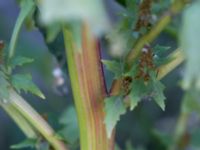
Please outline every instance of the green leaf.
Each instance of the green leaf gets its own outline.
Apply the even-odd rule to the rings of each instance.
[[[145,81],[139,80],[133,80],[132,85],[131,91],[129,95],[130,99],[130,110],[132,110],[138,105],[139,101],[141,101],[142,98],[146,95],[147,95],[146,85],[145,87],[144,82]]]
[[[154,96],[153,97],[156,103],[160,106],[162,110],[165,110],[165,102],[163,101],[167,98],[164,96],[163,90],[165,89],[165,86],[159,81],[153,83],[154,91]]]
[[[152,97],[153,97],[155,102],[159,105],[162,110],[165,110],[165,104],[164,100],[167,98],[164,96],[164,91],[165,87],[160,81],[156,79],[156,77],[155,73],[151,73],[151,80],[149,84],[150,84],[150,87],[151,85],[153,89],[151,90],[153,90],[152,93]]]
[[[91,30],[92,31],[96,34],[100,34],[108,30],[110,26],[107,14],[106,15],[103,1],[99,0],[65,0],[67,1],[59,0],[44,0],[39,3],[39,7],[41,12],[41,21],[47,25],[58,22],[61,23],[65,22],[70,23],[76,20],[81,21],[79,20],[83,20],[87,22]],[[55,9],[55,8],[59,8],[60,9]]]
[[[163,92],[165,88],[163,84],[158,80],[156,79],[156,75],[153,71],[151,74],[150,72],[150,77],[151,77],[148,82],[145,83],[142,79],[137,79],[133,80],[130,95],[129,93],[130,103],[130,110],[133,110],[138,104],[141,100],[147,97],[153,98],[154,100],[161,108],[163,111],[165,108],[165,102],[164,104],[165,97],[163,93]]]
[[[27,139],[23,141],[18,144],[13,145],[12,144],[11,149],[19,149],[31,147],[29,148],[35,148],[36,144],[37,144],[37,140],[35,139]]]
[[[199,20],[200,12],[200,1],[195,1],[185,12],[183,18],[183,24],[180,36],[180,40],[181,46],[185,53],[186,59],[186,67],[184,75],[183,86],[183,88],[188,89],[192,87],[194,87],[200,90],[200,68],[198,64],[200,64],[200,50],[199,52],[200,45],[200,41],[199,37],[200,33],[199,26],[200,28],[200,18]]]
[[[166,46],[157,45],[153,48],[154,58],[154,63],[157,67],[158,66],[165,64],[170,61],[171,61],[171,58],[167,57],[166,56],[168,50],[169,52],[170,47]]]
[[[78,143],[79,137],[78,123],[77,119],[77,115],[74,107],[70,106],[72,107],[70,107],[66,109],[68,110],[64,111],[59,120],[59,123],[62,125],[64,125],[64,128],[58,132],[59,136],[60,134],[62,138],[63,136],[64,138],[68,143],[72,145],[76,145]]]
[[[11,66],[13,69],[17,66],[23,66],[24,64],[31,63],[35,60],[34,59],[21,56],[16,56],[18,57],[14,57],[11,61]]]
[[[105,100],[105,112],[106,114],[105,119],[104,123],[105,122],[107,134],[108,138],[110,138],[113,130],[115,126],[120,119],[120,116],[126,113],[126,108],[123,102],[122,97],[118,96],[110,96],[112,97],[107,97]]]
[[[9,84],[5,78],[5,77],[4,73],[0,71],[0,98],[3,99],[8,99],[9,97],[9,91],[8,90]]]
[[[45,99],[45,96],[43,94],[36,85],[32,82],[32,78],[31,75],[27,74],[16,74],[11,77],[11,82],[12,84],[19,93],[22,90],[26,91],[24,92],[29,92],[38,96],[43,99]]]
[[[13,57],[17,42],[20,31],[23,24],[28,16],[32,15],[33,11],[34,10],[36,6],[33,0],[20,0],[17,2],[19,2],[21,10],[16,22],[12,36],[9,47],[9,58],[10,60],[12,56]]]
[[[111,71],[113,74],[114,72],[115,78],[119,78],[122,74],[122,64],[116,61],[112,60],[113,61],[109,60],[101,60],[104,65],[105,65],[107,70]]]

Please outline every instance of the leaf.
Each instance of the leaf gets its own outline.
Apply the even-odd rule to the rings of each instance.
[[[150,78],[151,77],[147,83],[146,83],[142,80],[141,79],[137,79],[133,80],[130,95],[129,93],[130,101],[130,110],[133,110],[138,104],[138,102],[147,97],[153,98],[156,103],[160,106],[162,110],[165,110],[165,102],[164,104],[165,97],[163,93],[163,92],[165,88],[163,84],[158,80],[157,81],[155,72],[151,72],[150,74]]]
[[[24,90],[25,92],[29,92],[40,97],[40,98],[45,99],[45,96],[43,94],[36,85],[32,82],[32,78],[31,75],[27,74],[16,74],[11,77],[11,82],[14,87],[15,87],[18,92],[21,92],[19,91]]]
[[[41,12],[41,19],[44,24],[49,25],[53,23],[61,23],[66,22],[70,23],[74,21],[77,21],[84,20],[84,22],[87,22],[90,28],[94,33],[99,35],[100,34],[108,30],[110,25],[109,24],[109,20],[104,7],[104,3],[100,0],[65,0],[67,1],[59,0],[44,0],[39,3],[39,7]],[[58,8],[60,9],[55,9]]]
[[[37,144],[37,140],[35,139],[27,139],[17,144],[11,146],[11,149],[20,149],[30,147],[31,148],[35,148],[36,144]]]
[[[31,63],[35,60],[34,59],[21,56],[16,56],[18,57],[14,57],[11,61],[11,66],[13,69],[17,66],[23,66],[24,64]]]
[[[114,72],[115,78],[119,78],[122,74],[121,64],[122,66],[122,64],[116,61],[112,60],[113,61],[109,60],[101,60],[104,65],[105,65],[106,69],[112,72],[113,74]]]
[[[165,86],[159,81],[158,81],[154,83],[153,86],[155,91],[153,92],[155,92],[153,97],[156,103],[160,106],[162,110],[165,110],[165,102],[163,101],[167,98],[164,96],[163,90],[165,89]]]
[[[4,73],[0,71],[0,98],[3,99],[8,99],[9,97],[9,91],[8,90],[9,84],[5,78],[5,77]]]
[[[62,125],[64,125],[64,128],[58,132],[58,134],[65,138],[66,141],[72,145],[76,145],[79,139],[79,133],[78,126],[77,115],[74,107],[70,106],[72,107],[67,108],[67,110],[63,112],[59,120],[59,123]]]
[[[168,63],[170,60],[171,62],[171,58],[167,57],[166,56],[167,53],[166,52],[171,48],[167,46],[156,45],[153,49],[154,57],[154,63],[157,67],[158,66]]]
[[[200,18],[199,20],[200,12],[200,1],[196,1],[186,10],[183,16],[183,24],[180,36],[180,40],[181,46],[185,53],[186,61],[185,71],[184,75],[183,86],[184,89],[189,89],[192,87],[194,87],[200,90],[200,68],[198,64],[200,64],[200,41],[199,37],[200,33],[199,26],[200,28]]]
[[[142,98],[146,95],[147,95],[146,88],[146,86],[145,86],[143,81],[141,80],[133,80],[132,85],[131,91],[129,95],[130,99],[130,108],[131,112],[138,104],[140,100],[141,101]]]
[[[113,130],[117,123],[120,119],[120,116],[126,113],[126,108],[122,100],[122,97],[118,96],[110,96],[112,97],[107,97],[105,100],[105,112],[106,114],[104,122],[106,126],[106,129],[108,138],[110,138]]]
[[[12,57],[14,54],[14,50],[16,47],[16,45],[20,30],[27,17],[28,17],[33,14],[32,13],[36,6],[33,0],[18,0],[18,1],[20,5],[20,12],[15,25],[11,40],[9,45],[9,49],[10,53],[9,57]]]
[[[155,74],[151,74],[151,76],[150,87],[151,85],[153,89],[152,93],[152,97],[153,97],[155,102],[159,105],[162,110],[165,110],[165,104],[164,100],[167,98],[164,96],[164,92],[163,92],[165,88],[165,87],[160,81],[156,79],[156,75]]]

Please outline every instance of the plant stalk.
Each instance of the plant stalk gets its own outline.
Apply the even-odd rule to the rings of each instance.
[[[12,119],[13,118],[14,119],[21,129],[27,136],[27,137],[34,137],[35,139],[35,136],[41,134],[49,143],[54,149],[55,150],[68,150],[63,142],[58,139],[55,137],[55,133],[51,127],[49,125],[33,108],[18,94],[12,89],[10,89],[9,94],[10,96],[6,103],[2,104],[1,104],[5,110],[7,112],[8,112]],[[30,130],[33,133],[29,133]],[[22,121],[24,122],[19,122]]]
[[[72,32],[66,28],[63,29],[66,51],[68,65],[73,94],[75,102],[76,109],[78,116],[80,135],[81,150],[111,150],[113,145],[113,139],[108,139],[107,136],[104,121],[104,98],[106,95],[106,90],[104,80],[104,76],[101,61],[98,41],[92,34],[86,24],[82,24],[82,31],[80,35],[82,39],[81,50],[77,50],[78,47],[76,42],[74,40]]]

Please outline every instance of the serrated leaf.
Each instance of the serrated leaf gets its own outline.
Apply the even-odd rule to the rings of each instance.
[[[123,102],[122,99],[122,97],[118,96],[110,96],[112,97],[107,97],[105,100],[105,112],[106,114],[104,122],[106,126],[106,129],[108,138],[110,138],[113,130],[119,120],[120,120],[120,116],[126,113],[126,107]]]
[[[165,110],[165,102],[163,101],[167,98],[164,96],[163,90],[165,89],[165,86],[159,81],[155,82],[153,85],[154,89],[154,93],[153,97],[156,103],[160,106],[162,110]]]
[[[199,90],[200,90],[200,68],[198,64],[200,64],[200,55],[199,51],[200,43],[199,37],[200,33],[199,26],[200,28],[200,22],[199,18],[200,14],[200,1],[195,1],[185,12],[183,16],[183,24],[180,36],[181,46],[183,49],[185,53],[186,61],[186,67],[184,75],[183,86],[183,88],[188,89],[189,89],[194,86],[196,88]]]
[[[13,86],[14,86],[16,90],[20,92],[22,90],[26,91],[24,92],[29,92],[36,95],[37,96],[38,96],[43,99],[45,99],[45,96],[43,94],[36,85],[32,82],[32,78],[31,75],[27,74],[16,74],[11,77],[11,82]]]
[[[152,96],[155,102],[160,106],[162,110],[165,110],[165,102],[163,101],[167,98],[164,96],[164,91],[165,87],[160,81],[156,79],[156,75],[152,74],[151,75],[151,80],[149,84],[152,84],[149,86],[152,86],[153,90]]]
[[[142,98],[147,94],[146,90],[146,86],[145,86],[143,81],[141,80],[135,80],[132,82],[132,86],[131,91],[129,95],[130,99],[130,110],[132,110],[138,105],[139,101],[141,101]]]
[[[29,148],[35,148],[36,144],[37,144],[37,140],[35,139],[27,139],[17,144],[11,146],[11,149],[19,149],[31,147]]]
[[[146,83],[142,80],[141,79],[137,79],[133,80],[130,95],[129,93],[130,101],[130,110],[132,110],[137,106],[138,102],[142,100],[144,98],[148,97],[153,98],[156,103],[160,106],[162,110],[165,110],[165,102],[164,104],[165,97],[163,92],[165,88],[163,84],[158,80],[157,81],[156,76],[154,72],[151,72],[150,75],[150,80]]]
[[[32,63],[34,60],[34,59],[21,56],[16,56],[18,57],[13,58],[11,62],[11,66],[13,69],[17,66],[21,66],[28,63]]]
[[[8,99],[9,97],[9,93],[8,88],[9,84],[5,78],[5,77],[4,73],[0,71],[0,98],[3,99]]]
[[[116,78],[120,77],[122,74],[121,64],[119,62],[112,60],[113,61],[109,60],[101,60],[104,65],[105,65],[106,69],[112,72],[113,74],[114,72],[115,78]]]

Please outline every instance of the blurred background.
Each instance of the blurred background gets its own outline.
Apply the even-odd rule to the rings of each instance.
[[[42,100],[30,94],[22,93],[23,97],[42,115],[45,116],[56,131],[63,131],[63,134],[66,134],[70,136],[74,136],[74,141],[77,141],[78,133],[78,128],[75,124],[77,120],[71,120],[67,122],[67,117],[64,116],[74,113],[74,109],[72,108],[73,102],[68,76],[58,72],[60,71],[56,60],[49,51],[40,32],[36,29],[28,31],[23,27],[17,46],[17,54],[33,58],[36,60],[31,64],[26,65],[23,69],[17,69],[16,72],[24,72],[31,73],[33,77],[33,81],[37,84],[46,97],[46,100]],[[166,101],[166,111],[162,111],[153,101],[142,101],[134,111],[130,112],[123,116],[117,126],[117,132],[116,140],[119,146],[123,149],[125,149],[125,145],[131,144],[138,149],[157,150],[165,150],[162,146],[162,142],[168,142],[160,140],[159,133],[172,133],[175,126],[180,109],[182,94],[181,88],[178,86],[178,82],[181,77],[182,68],[179,67],[162,80],[166,87],[165,94],[167,98]],[[17,16],[19,12],[19,8],[15,0],[0,0],[0,40],[3,40],[7,47],[9,42]],[[20,130],[4,111],[0,108],[0,150],[9,150],[11,145],[21,142],[25,138],[23,134]],[[170,46],[173,51],[177,46],[176,38],[167,34],[163,33],[155,43],[160,43],[161,45]],[[117,22],[119,18],[118,15],[119,11],[122,10],[120,6],[110,0],[106,2],[108,11],[113,22]],[[102,45],[102,54],[104,58],[110,58],[106,45]],[[106,78],[109,88],[112,78],[112,74],[106,71]],[[62,86],[57,86],[58,78],[64,78],[65,80]],[[63,128],[63,124],[70,126],[73,126],[67,130]],[[56,76],[57,72],[60,76]]]

